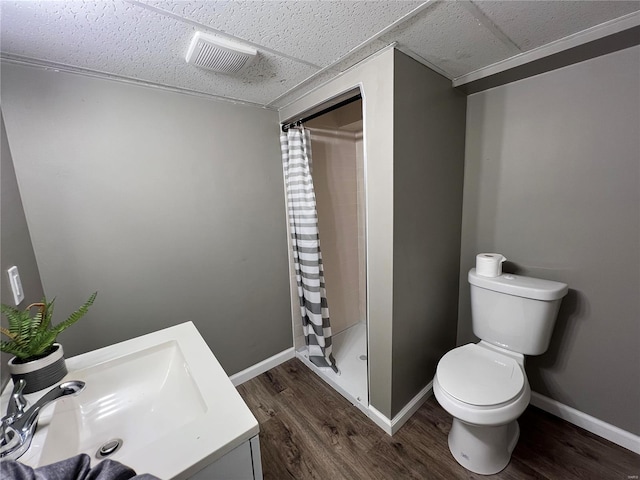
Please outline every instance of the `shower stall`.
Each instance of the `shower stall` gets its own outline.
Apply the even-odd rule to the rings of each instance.
[[[369,408],[368,377],[366,254],[365,187],[364,177],[365,159],[363,132],[362,101],[358,95],[340,103],[339,108],[334,108],[303,123],[310,134],[312,158],[311,167],[315,197],[327,303],[330,318],[332,354],[337,368],[337,372],[330,368],[320,368],[310,361],[303,331],[295,270],[291,259],[291,290],[294,343],[297,357],[355,405],[364,410]]]
[[[318,225],[326,284],[326,297],[333,336],[330,353],[338,370],[310,367],[368,416],[370,420],[392,436],[430,396],[438,359],[455,345],[458,320],[462,226],[462,192],[464,171],[466,95],[452,88],[450,81],[395,48],[384,49],[279,109],[279,119],[288,126],[302,118],[312,149],[313,176],[304,185],[314,185],[318,200],[311,216]],[[297,355],[305,362],[305,338],[300,324],[303,307],[298,300],[296,278],[292,268],[292,307]],[[335,108],[361,94],[362,101]],[[312,352],[308,365],[316,358]]]

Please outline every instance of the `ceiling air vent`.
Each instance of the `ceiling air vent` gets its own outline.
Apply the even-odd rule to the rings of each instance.
[[[186,58],[187,63],[206,69],[222,73],[231,74],[239,72],[242,68],[250,64],[257,54],[256,50],[245,45],[225,39],[205,34],[201,32],[196,32],[192,40],[187,53]]]

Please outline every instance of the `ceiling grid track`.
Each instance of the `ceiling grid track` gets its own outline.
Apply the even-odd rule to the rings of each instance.
[[[517,55],[522,53],[522,49],[507,35],[490,19],[488,18],[472,0],[461,2],[461,4],[469,13],[471,13],[478,22],[486,28],[510,50],[512,55]]]

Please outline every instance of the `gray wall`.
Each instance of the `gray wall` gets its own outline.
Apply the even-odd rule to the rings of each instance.
[[[452,89],[450,81],[400,52],[395,50],[394,79],[394,160],[393,177],[394,185],[393,256],[393,364],[392,416],[396,415],[433,377],[440,357],[455,346],[458,302],[458,283],[462,205],[466,99],[465,95]]]
[[[640,434],[640,320],[640,140],[640,47],[634,47],[470,96],[468,101],[458,340],[460,344],[475,340],[471,330],[467,270],[473,266],[475,253],[486,251],[502,252],[511,262],[504,270],[568,283],[571,292],[564,299],[549,350],[541,356],[528,358],[527,371],[533,390],[635,434]]]
[[[292,346],[287,277],[287,249],[277,112],[118,82],[9,64],[2,64],[2,106],[27,219],[46,296],[57,297],[57,311],[61,318],[79,306],[95,289],[100,293],[87,318],[60,336],[66,350],[73,355],[189,320],[193,321],[229,375],[239,371]]]
[[[11,153],[8,142],[5,128],[4,119],[0,113],[1,132],[0,171],[0,217],[2,221],[0,228],[0,267],[1,303],[14,306],[14,298],[8,281],[7,270],[13,266],[17,266],[19,271],[23,288],[26,296],[17,308],[25,308],[32,303],[40,301],[43,297],[43,291],[40,277],[16,179]],[[5,366],[10,356],[3,353],[0,359],[2,366],[0,370],[0,390],[9,379],[9,372]],[[1,324],[6,325],[6,320],[3,315]]]

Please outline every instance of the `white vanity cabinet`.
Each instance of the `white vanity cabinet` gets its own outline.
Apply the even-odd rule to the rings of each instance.
[[[191,477],[190,480],[263,480],[261,461],[259,442],[258,436],[256,436],[239,446],[202,470]]]

